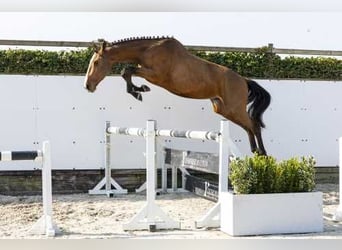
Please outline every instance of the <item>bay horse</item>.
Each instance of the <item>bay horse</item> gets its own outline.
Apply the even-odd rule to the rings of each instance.
[[[181,97],[200,99],[211,99],[214,111],[229,120],[242,127],[248,134],[251,150],[266,156],[266,152],[261,135],[261,128],[266,127],[261,117],[271,102],[271,95],[262,87],[254,81],[243,77],[229,68],[210,62],[193,55],[176,39],[167,37],[148,37],[126,39],[111,43],[103,41],[100,47],[96,46],[95,51],[90,61],[86,75],[84,86],[89,92],[94,92],[97,86],[111,71],[113,65],[117,63],[130,63],[138,65],[125,67],[121,73],[127,85],[127,92],[142,102],[141,92],[151,91],[147,85],[135,86],[132,81],[132,75],[142,77],[151,83],[161,87]]]

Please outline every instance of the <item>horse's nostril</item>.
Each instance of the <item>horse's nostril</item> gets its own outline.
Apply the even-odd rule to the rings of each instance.
[[[94,89],[92,89],[89,85],[85,85],[84,87],[88,92],[92,93],[96,90]]]
[[[91,91],[89,85],[85,85],[84,88],[90,92]]]

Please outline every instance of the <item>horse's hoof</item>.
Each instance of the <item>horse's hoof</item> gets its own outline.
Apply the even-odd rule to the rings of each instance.
[[[259,149],[257,149],[254,151],[252,152],[255,153],[260,156],[267,156],[267,154],[265,150],[262,150],[258,148]]]
[[[142,101],[142,96],[140,92],[134,92],[137,94],[134,96],[137,100]]]
[[[146,85],[141,85],[142,92],[146,92],[150,91],[150,88]]]
[[[140,92],[137,92],[133,91],[129,93],[135,98],[140,101],[142,101],[142,96]]]

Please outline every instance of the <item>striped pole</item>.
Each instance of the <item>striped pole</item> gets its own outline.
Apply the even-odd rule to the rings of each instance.
[[[184,138],[192,139],[209,140],[213,140],[217,141],[219,137],[220,133],[212,131],[193,131],[189,130],[185,131],[171,130],[156,130],[156,135],[159,136],[169,137]]]
[[[134,128],[116,127],[110,127],[107,129],[107,133],[110,134],[124,135],[137,136],[141,136],[141,137],[145,136],[145,129],[141,128]]]
[[[213,140],[217,141],[219,138],[220,134],[219,132],[209,131],[194,131],[190,130],[184,131],[165,129],[161,129],[163,130],[155,130],[156,137],[157,136],[169,137],[182,138],[194,139],[207,140]],[[137,128],[115,127],[110,127],[108,128],[107,129],[107,133],[112,134],[126,135],[135,136],[141,136],[141,137],[145,136],[146,130],[143,128]]]
[[[37,157],[41,157],[42,156],[42,152],[38,150],[34,151],[2,151],[0,155],[0,161],[10,161],[27,160],[36,160]]]

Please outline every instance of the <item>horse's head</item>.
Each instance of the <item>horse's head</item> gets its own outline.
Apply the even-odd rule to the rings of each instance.
[[[106,50],[106,46],[107,44],[104,40],[102,44],[100,47],[94,45],[95,47],[94,53],[90,61],[86,75],[84,86],[89,92],[93,92],[95,91],[97,86],[105,77],[110,71],[112,66],[110,62],[108,54]]]

